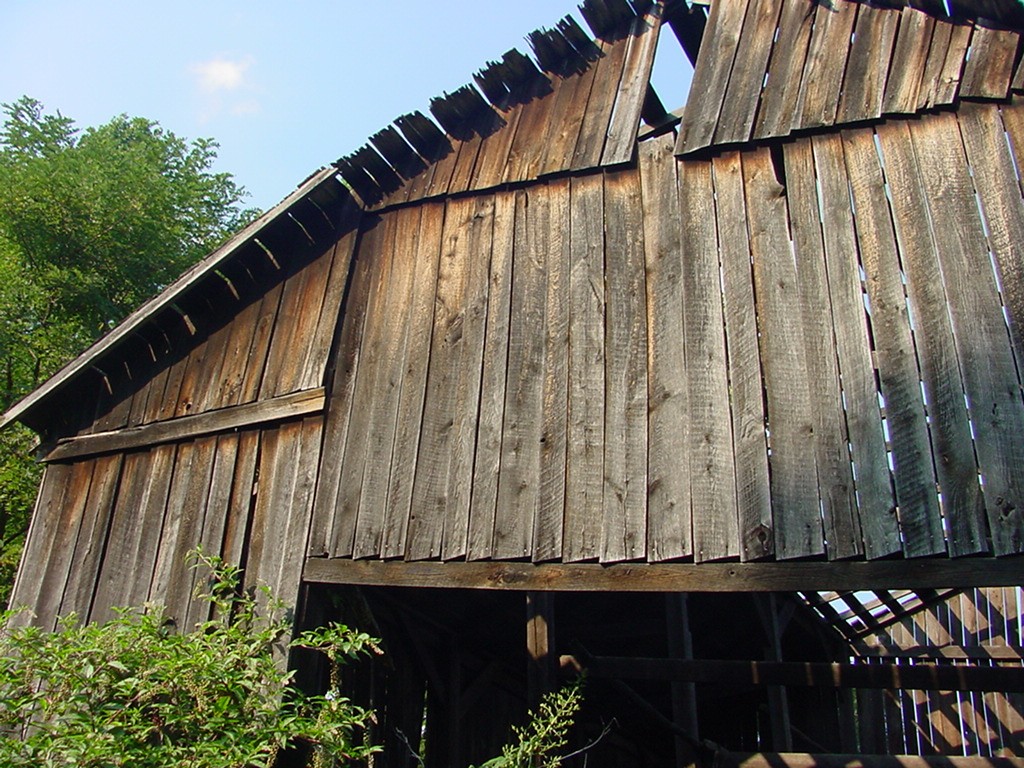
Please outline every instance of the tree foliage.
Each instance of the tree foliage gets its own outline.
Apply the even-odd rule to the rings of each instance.
[[[189,633],[178,633],[158,606],[120,611],[118,617],[103,624],[78,625],[72,616],[57,632],[10,626],[14,614],[4,615],[0,652],[7,662],[0,666],[0,765],[9,766],[176,768],[251,768],[270,765],[281,748],[298,745],[313,746],[317,763],[330,766],[365,760],[376,749],[365,743],[364,732],[373,714],[351,703],[335,689],[324,695],[306,695],[290,687],[291,675],[274,651],[291,627],[281,603],[238,591],[238,570],[213,561],[204,562],[215,567],[209,598],[218,618],[201,624]],[[376,651],[373,638],[338,624],[301,634],[289,645],[313,648],[327,654],[333,663],[342,663]]]
[[[58,113],[48,113],[38,101],[27,97],[3,106],[4,121],[0,129],[0,412],[4,411],[253,216],[254,212],[240,208],[246,192],[228,174],[213,172],[217,146],[210,138],[188,141],[146,119],[121,115],[100,126],[80,130],[72,120]],[[26,460],[24,448],[32,438],[18,430],[0,435],[0,588],[11,580],[4,570],[17,555],[38,480],[38,470]]]

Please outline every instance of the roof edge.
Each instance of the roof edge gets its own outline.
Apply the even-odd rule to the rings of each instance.
[[[34,390],[9,408],[0,419],[0,429],[21,419],[45,399],[86,371],[97,358],[113,349],[125,340],[155,313],[170,306],[198,282],[207,276],[270,225],[286,214],[296,204],[311,196],[329,182],[342,186],[336,167],[329,166],[315,172],[279,203],[234,235],[202,260],[191,267],[167,287],[147,301],[118,324],[115,328],[95,342]]]

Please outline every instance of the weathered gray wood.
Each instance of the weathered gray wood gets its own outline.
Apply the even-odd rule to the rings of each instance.
[[[124,456],[119,455],[100,457],[93,460],[93,475],[85,510],[76,542],[60,607],[60,616],[67,616],[73,613],[82,619],[89,615],[106,541],[107,534]]]
[[[627,37],[602,42],[601,48],[603,54],[593,66],[596,70],[590,95],[582,117],[580,131],[570,166],[571,170],[583,170],[597,167],[600,163],[625,59],[628,42]]]
[[[44,456],[46,461],[63,461],[71,458],[112,452],[195,438],[201,436],[294,417],[322,410],[324,405],[324,389],[316,388],[262,401],[212,411],[162,422],[147,424],[107,433],[100,433],[62,440]]]
[[[892,9],[862,6],[858,15],[842,87],[843,88],[836,119],[839,124],[877,118],[882,114],[882,104],[893,55],[893,47],[900,18],[900,12]]]
[[[1017,438],[1024,433],[1024,410],[998,292],[956,119],[953,115],[937,115],[910,128],[928,199],[958,356],[976,440],[975,448],[979,461],[993,547],[997,555],[1018,551],[1023,546],[1021,520],[1022,490],[1019,468],[1024,462],[1024,447]]]
[[[758,108],[776,30],[783,4],[782,0],[758,0],[749,3],[746,15],[744,19],[739,42],[717,124],[714,129],[714,143],[719,144],[745,142],[750,138]]]
[[[673,133],[641,143],[639,151],[645,251],[648,358],[648,514],[647,547],[649,559],[656,561],[681,557],[692,554],[689,445],[687,424],[689,416],[687,371],[683,328],[686,315],[683,299],[683,257],[679,199]],[[593,295],[588,284],[580,288]]]
[[[306,582],[397,587],[423,587],[514,590],[681,592],[749,592],[886,589],[900,585],[909,589],[931,589],[940,584],[946,587],[1001,585],[1020,581],[1021,556],[1002,558],[920,558],[915,560],[887,559],[871,561],[711,563],[599,564],[595,563],[543,564],[508,562],[408,562],[314,558],[306,558],[303,577]]]
[[[529,190],[516,191],[514,252],[507,379],[493,549],[495,558],[522,558],[531,555],[533,521],[539,500],[543,351],[546,296],[543,243],[535,242],[536,234],[526,219],[531,214]]]
[[[711,145],[717,125],[739,41],[748,5],[748,0],[737,0],[733,2],[717,2],[712,5],[705,32],[705,39],[715,41],[715,45],[701,45],[675,151],[677,155],[686,153]]]
[[[395,244],[396,218],[393,213],[384,215],[370,231],[365,232],[359,254],[369,260],[369,293],[365,306],[361,341],[356,341],[360,346],[350,418],[344,429],[346,437],[343,457],[340,463],[340,477],[333,514],[333,538],[330,551],[336,555],[351,554],[354,546],[362,487],[368,472],[388,471],[387,467],[367,466],[367,455],[374,436],[371,432],[373,411],[371,406],[381,384],[382,351],[389,333],[391,308],[386,304]]]
[[[392,452],[380,554],[385,557],[404,556],[418,450],[434,316],[444,208],[443,203],[425,203],[419,223],[420,229],[416,236],[412,267],[415,271],[412,282],[405,354],[405,366],[401,373],[401,389],[397,406],[394,446]]]
[[[530,216],[537,242],[543,242],[546,260],[545,334],[543,400],[539,502],[533,524],[533,557],[537,562],[561,557],[565,502],[566,464],[568,416],[568,342],[570,305],[565,299],[570,283],[570,189],[568,178],[548,183],[543,201],[534,200]]]
[[[946,21],[936,19],[934,25],[925,63],[923,68],[918,96],[917,110],[925,109],[936,105],[937,92],[940,85],[940,76],[945,60],[953,30],[953,25]]]
[[[1003,99],[1007,96],[1013,74],[1013,68],[1020,40],[1019,32],[991,28],[980,24],[976,24],[971,39],[970,57],[965,63],[960,88],[960,96],[964,98],[982,98]]]
[[[641,202],[640,182],[636,171],[623,171],[606,174],[605,183],[605,389],[604,512],[600,558],[603,563],[642,558],[646,551],[647,474],[647,356],[643,230],[633,226],[633,217]]]
[[[918,107],[918,98],[922,85],[922,80],[936,23],[933,17],[917,9],[907,6],[902,9],[897,36],[882,104],[882,113],[887,114],[906,114],[915,112]]]
[[[254,295],[239,310],[230,324],[231,332],[223,351],[219,370],[214,378],[215,388],[208,395],[209,407],[223,407],[239,404],[242,384],[245,373],[245,366],[253,340],[262,304],[262,298]]]
[[[840,559],[863,554],[864,550],[857,507],[835,337],[836,333],[826,266],[812,143],[806,140],[785,145],[785,164],[788,200],[800,297],[811,400],[814,404],[815,461],[818,489],[830,559]]]
[[[905,123],[888,123],[878,127],[877,134],[883,157],[885,175],[892,193],[891,202],[901,263],[904,271],[914,324],[914,336],[929,417],[932,454],[946,518],[950,525],[951,544],[962,540],[957,521],[967,521],[981,509],[982,501],[976,480],[977,472],[946,302],[932,235],[928,225],[928,214],[908,128]],[[937,554],[946,550],[941,519],[931,516],[903,522],[904,552],[909,556]]]
[[[105,336],[34,392],[5,413],[0,424],[5,425],[28,411],[50,393],[60,388],[84,371],[88,369],[96,357],[130,338],[138,327],[148,322],[152,316],[162,309],[170,307],[198,282],[214,273],[221,263],[243,247],[264,228],[286,214],[289,208],[307,195],[319,190],[338,187],[334,169],[328,168],[317,172],[283,201],[240,232],[198,264],[191,268],[155,298],[147,302],[128,317],[113,331]]]
[[[518,124],[528,105],[518,102],[503,108],[499,106],[498,113],[500,118],[505,124],[501,129],[485,139],[480,149],[474,169],[473,177],[470,183],[472,189],[486,189],[499,185],[505,180],[504,173],[513,141],[518,128]]]
[[[566,76],[561,84],[557,86],[557,101],[552,110],[555,119],[550,120],[544,141],[545,146],[536,172],[541,176],[567,170],[571,165],[576,147],[586,115],[587,107],[598,70],[597,62],[590,62],[585,71],[581,73],[572,73]],[[601,50],[595,43],[595,50]]]
[[[935,88],[934,105],[952,104],[958,98],[962,74],[974,26],[969,24],[951,24],[949,44],[943,65],[939,73]]]
[[[492,245],[479,413],[477,425],[476,450],[467,541],[467,559],[489,559],[493,551],[495,516],[501,459],[509,339],[510,315],[513,280],[512,272],[516,209],[516,195],[506,191],[495,193],[494,224]]]
[[[600,163],[607,166],[631,161],[634,157],[637,131],[651,73],[662,20],[663,4],[654,2],[646,13],[637,17],[629,33],[624,65],[607,130],[607,135]],[[555,113],[558,119],[573,118]]]
[[[773,47],[768,66],[768,78],[761,96],[753,138],[762,138],[787,135],[791,131],[793,115],[799,94],[799,85],[808,51],[814,16],[805,0],[784,0],[779,20],[778,39]]]
[[[262,431],[254,429],[240,432],[234,474],[220,554],[226,563],[242,566],[247,539],[253,500],[258,488],[256,472],[257,472]]]
[[[139,606],[146,600],[149,590],[159,538],[155,533],[161,529],[176,449],[175,445],[162,445],[143,453],[129,454],[126,458],[103,560],[89,617],[89,621],[103,621],[113,617],[112,608],[119,606]]]
[[[839,0],[833,4],[816,3],[814,26],[800,83],[800,92],[793,116],[792,129],[832,125],[835,121],[856,15],[861,4]]]
[[[919,373],[891,216],[886,200],[885,184],[872,129],[843,132],[843,144],[855,213],[855,224],[871,309],[870,319],[882,395],[885,402],[899,519],[905,537],[942,528]]]
[[[543,140],[552,116],[552,109],[555,101],[554,88],[559,78],[546,74],[538,74],[534,83],[531,98],[525,106],[517,122],[515,135],[510,148],[502,179],[504,181],[524,181],[533,177],[534,172],[541,165],[544,148]]]
[[[841,141],[837,135],[813,138],[815,167],[820,187],[823,236],[831,302],[836,332],[835,339],[851,453],[853,459],[860,519],[865,554],[870,558],[884,556],[900,549],[894,499],[888,466],[864,301],[864,289],[861,281],[849,188]]]
[[[264,293],[256,322],[251,344],[244,362],[244,370],[242,374],[235,404],[252,402],[257,399],[264,374],[273,331],[284,288],[284,282],[277,282]],[[171,386],[170,376],[167,387]]]
[[[362,337],[372,277],[372,269],[376,267],[376,260],[371,252],[363,247],[365,241],[354,256],[355,260],[352,284],[342,308],[342,327],[335,343],[333,380],[330,384],[331,405],[328,410],[323,451],[310,537],[310,554],[326,554],[332,545],[341,486],[342,462],[345,454],[355,398]],[[354,535],[354,531],[345,531],[343,537]],[[346,524],[355,525],[350,518]]]
[[[406,558],[421,559],[441,556],[446,532],[452,535],[451,547],[464,555],[472,473],[472,455],[482,362],[484,323],[486,316],[486,278],[489,267],[491,233],[493,226],[493,196],[452,200],[447,203],[438,272],[436,300],[420,442],[413,488]]]
[[[682,277],[689,418],[686,426],[690,467],[693,538],[693,555],[697,562],[739,555],[736,482],[734,468],[732,424],[730,416],[725,337],[718,253],[719,242],[715,224],[714,196],[710,163],[683,161],[677,167],[680,207],[683,217],[682,241],[683,263]]]
[[[358,505],[359,510],[353,547],[354,557],[377,556],[381,550],[393,456],[396,444],[397,418],[406,361],[406,348],[410,325],[411,299],[416,267],[416,241],[420,227],[421,210],[418,206],[387,212],[386,216],[394,218],[395,242],[387,278],[381,298],[382,311],[387,320],[378,329],[380,344],[376,362],[379,368],[375,386],[366,392],[368,399],[357,404],[369,412],[366,430],[366,455]]]
[[[735,460],[737,509],[739,525],[739,553],[742,560],[754,560],[769,556],[774,552],[762,375],[759,353],[751,258],[740,153],[730,152],[713,159],[714,188],[719,232],[723,301],[732,423],[732,443]]]
[[[778,558],[802,557],[825,552],[816,483],[806,468],[807,458],[814,453],[813,423],[806,358],[797,351],[805,349],[802,317],[789,309],[799,306],[800,297],[795,264],[790,247],[784,191],[776,178],[773,159],[767,148],[743,155],[743,177],[745,185],[755,292],[761,336],[761,355],[764,371],[771,453],[770,462],[775,549]]]

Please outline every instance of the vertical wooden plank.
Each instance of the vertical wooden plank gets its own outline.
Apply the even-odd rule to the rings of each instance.
[[[743,168],[755,289],[767,401],[771,456],[770,462],[776,556],[781,559],[819,554],[825,551],[816,484],[804,465],[804,456],[813,455],[813,421],[805,357],[791,352],[805,349],[802,319],[789,308],[799,305],[799,290],[794,259],[790,248],[786,204],[783,188],[776,177],[773,159],[768,148],[743,156]]]
[[[917,101],[917,110],[927,109],[942,103],[938,99],[938,95],[941,84],[941,75],[953,31],[953,25],[947,21],[935,19],[931,41],[921,77]]]
[[[529,556],[532,549],[533,522],[539,500],[543,351],[543,335],[546,291],[543,244],[536,242],[535,227],[527,221],[532,200],[527,190],[516,191],[513,275],[507,378],[501,451],[501,461],[495,517],[493,555],[496,559],[511,559]]]
[[[544,73],[539,73],[533,87],[530,100],[523,105],[522,113],[519,117],[502,178],[503,182],[522,181],[532,178],[532,170],[540,166],[544,149],[543,139],[552,115],[552,108],[555,101],[554,88],[559,79]]]
[[[43,577],[46,561],[45,554],[50,548],[57,533],[59,515],[73,469],[72,464],[51,464],[46,467],[34,508],[9,603],[9,607],[33,609],[38,596],[38,586]],[[19,626],[31,624],[33,617],[28,611],[15,617],[13,624]]]
[[[647,470],[647,355],[643,232],[633,225],[642,206],[639,175],[633,170],[610,173],[605,176],[605,254],[606,326],[604,491],[601,562],[611,562],[643,558],[646,552]]]
[[[284,284],[282,280],[268,288],[264,294],[255,325],[255,329],[245,362],[244,371],[238,391],[236,404],[252,402],[256,399],[263,379],[271,338],[282,296]]]
[[[139,606],[148,595],[162,525],[176,447],[172,445],[163,445],[141,453],[126,456],[122,480],[114,510],[102,567],[98,577],[95,598],[89,616],[89,621],[105,621],[113,616],[111,609],[117,606]]]
[[[74,613],[81,619],[88,617],[103,556],[111,514],[119,480],[123,458],[120,454],[94,458],[92,480],[81,526],[79,530],[59,611],[62,617]]]
[[[637,134],[643,104],[646,97],[662,20],[663,3],[653,3],[647,11],[636,18],[630,31],[624,65],[614,105],[607,128],[607,136],[601,158],[602,166],[628,162],[634,158]],[[568,114],[559,119],[572,119]]]
[[[587,107],[599,67],[597,61],[590,61],[583,72],[573,72],[563,75],[563,81],[557,87],[556,102],[552,109],[554,119],[550,120],[544,142],[545,146],[537,171],[538,175],[545,175],[566,170],[571,166],[574,154],[586,116]],[[594,52],[601,52],[595,43]]]
[[[972,24],[956,24],[951,25],[949,46],[946,52],[946,56],[936,84],[934,102],[935,106],[953,103],[958,98],[962,74],[974,27]]]
[[[626,55],[629,40],[625,36],[618,38],[610,38],[600,44],[604,55],[594,65],[596,70],[590,95],[581,122],[579,137],[574,150],[570,166],[571,170],[583,170],[597,167],[600,163],[605,143],[608,128],[615,103]]]
[[[680,207],[683,213],[682,244],[683,260],[682,279],[687,386],[689,415],[687,434],[690,469],[693,540],[693,556],[698,562],[738,555],[740,550],[738,525],[732,427],[730,416],[724,326],[718,254],[719,241],[717,229],[711,164],[706,162],[682,162],[677,167]]]
[[[942,525],[938,502],[921,387],[897,248],[873,130],[843,131],[843,143],[855,213],[854,219],[871,308],[871,325],[882,393],[885,403],[892,454],[899,521],[905,542],[915,541],[909,548],[916,551],[926,548]]]
[[[993,549],[998,555],[1019,551],[1024,544],[1021,525],[1022,479],[1019,468],[1024,462],[1024,448],[1018,438],[1024,431],[1024,408],[1001,305],[956,119],[953,115],[937,115],[910,128],[914,146],[923,176],[952,322],[954,337],[976,440],[975,448],[979,461]]]
[[[843,84],[843,91],[836,118],[837,122],[843,123],[878,118],[882,113],[882,104],[892,57],[897,27],[900,20],[900,12],[893,9],[870,7],[862,7],[858,15]]]
[[[820,187],[823,235],[830,296],[835,326],[835,341],[843,392],[865,554],[870,559],[898,552],[900,546],[876,384],[859,265],[855,257],[857,251],[851,203],[841,141],[838,136],[813,138],[815,165]]]
[[[857,506],[837,353],[835,319],[832,309],[818,201],[817,184],[812,143],[805,140],[785,145],[785,166],[788,198],[800,299],[811,401],[815,403],[814,417],[815,465],[829,558],[839,559],[862,555],[864,550]]]
[[[336,521],[342,484],[343,460],[347,449],[349,429],[352,420],[362,339],[372,282],[372,272],[379,260],[372,248],[377,236],[372,235],[361,242],[356,253],[352,286],[342,308],[342,328],[335,344],[335,369],[326,411],[325,437],[310,538],[310,556],[325,555],[331,551],[335,537],[336,522],[340,522],[349,529],[339,533],[346,541],[354,535],[354,518],[349,517],[342,521]]]
[[[758,108],[769,60],[782,7],[782,0],[758,0],[749,4],[743,24],[740,39],[718,121],[714,131],[714,143],[721,144],[745,142],[750,138]]]
[[[436,303],[420,445],[416,467],[406,555],[409,559],[464,556],[468,521],[475,429],[481,372],[484,326],[486,315],[486,284],[489,265],[494,200],[490,195],[477,199],[450,200],[447,205],[438,272]]]
[[[229,324],[230,332],[223,349],[219,368],[212,380],[211,389],[205,398],[209,408],[223,407],[238,403],[245,371],[245,365],[253,339],[262,303],[261,297],[252,296],[239,308],[237,313]]]
[[[736,0],[732,2],[718,2],[712,4],[703,39],[715,41],[715,45],[701,45],[675,149],[676,154],[684,154],[710,145],[719,119],[749,2],[745,0]]]
[[[930,15],[906,5],[902,10],[888,78],[882,103],[882,114],[908,114],[916,111],[925,68],[936,22]]]
[[[532,216],[530,220],[537,223],[536,241],[545,241],[546,275],[545,338],[540,493],[539,502],[534,524],[532,557],[537,562],[561,557],[565,502],[568,414],[568,340],[570,307],[565,298],[569,290],[570,211],[570,187],[567,178],[550,182],[543,200],[543,218]],[[538,213],[538,206],[535,202],[533,209],[534,214]]]
[[[965,64],[960,87],[960,97],[965,98],[979,98],[1006,99],[1013,74],[1013,67],[1019,46],[1020,36],[1016,31],[995,29],[976,23],[971,40],[970,54]]]
[[[674,156],[674,135],[670,134],[642,143],[639,149],[645,252],[648,359],[648,560],[657,561],[681,557],[692,554],[690,487],[688,444],[688,385],[683,326],[686,315],[683,303],[682,262],[682,239],[676,163]],[[587,284],[582,289],[594,295]]]
[[[898,244],[914,321],[914,334],[929,416],[933,456],[945,518],[949,526],[949,552],[956,555],[977,551],[981,537],[984,502],[976,479],[978,473],[945,294],[933,234],[929,226],[926,196],[907,124],[901,121],[878,125],[877,134],[890,190]],[[934,526],[915,531],[905,542],[906,554],[912,556],[942,553],[946,548],[944,528]]]
[[[241,567],[244,563],[245,549],[248,545],[248,535],[254,498],[258,493],[257,470],[260,457],[261,431],[257,429],[240,432],[231,492],[227,509],[227,515],[220,552],[222,559],[227,563]]]
[[[413,280],[406,354],[396,421],[396,432],[387,495],[381,553],[383,557],[401,557],[405,552],[414,478],[417,460],[433,325],[444,212],[444,203],[423,203],[419,232],[416,238],[414,263],[415,275]]]
[[[761,96],[753,138],[762,138],[788,135],[799,92],[798,84],[801,78],[808,51],[814,16],[805,0],[784,0],[779,19],[778,37],[772,49],[768,67],[768,78]]]
[[[217,438],[211,436],[197,439],[192,445],[187,463],[182,455],[189,446],[185,444],[179,447],[155,568],[149,600],[163,602],[169,617],[173,618],[182,630],[192,629],[186,623],[194,585],[189,555],[201,542],[206,521],[207,503],[216,454]]]
[[[421,207],[397,209],[385,215],[394,218],[394,246],[386,285],[382,285],[381,308],[387,320],[380,325],[374,338],[380,340],[375,359],[379,369],[375,383],[360,407],[367,409],[366,449],[353,548],[353,557],[377,556],[381,549],[393,455],[396,446],[398,425],[397,420],[406,363],[406,349],[410,324],[411,300],[416,264],[416,241],[419,234]]]
[[[492,242],[479,414],[477,426],[476,449],[466,555],[468,559],[485,559],[492,557],[499,474],[501,467],[502,428],[504,417],[513,273],[512,266],[516,210],[516,197],[514,193],[503,191],[495,193],[494,225]]]
[[[365,234],[360,253],[369,260],[370,280],[369,296],[366,301],[361,340],[357,342],[360,346],[349,422],[343,427],[346,438],[333,514],[334,526],[330,551],[333,556],[345,556],[353,553],[362,487],[368,472],[388,471],[379,467],[367,467],[367,455],[374,438],[372,431],[373,402],[381,382],[382,355],[390,327],[390,309],[387,305],[387,290],[391,279],[397,216],[392,212],[383,216],[374,228]],[[332,431],[328,439],[337,439]]]
[[[831,4],[816,3],[814,25],[804,69],[800,83],[800,93],[793,116],[792,130],[827,125],[831,125],[835,122],[855,20],[859,8],[868,13],[874,10],[856,3],[841,0]]]
[[[765,421],[763,380],[759,353],[751,258],[740,154],[732,151],[715,158],[712,163],[721,265],[725,330],[727,343],[729,387],[731,398],[732,437],[735,466],[740,555],[744,561],[770,556],[774,551]]]
[[[359,208],[350,197],[339,216],[344,233],[339,240],[334,251],[321,305],[318,322],[311,336],[298,385],[298,389],[308,389],[323,385],[325,371],[336,327],[341,321],[340,312],[345,289],[348,284],[359,236]]]

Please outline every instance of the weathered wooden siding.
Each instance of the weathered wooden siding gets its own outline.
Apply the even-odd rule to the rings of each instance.
[[[188,554],[197,549],[245,568],[246,585],[269,584],[289,602],[297,596],[302,562],[295,555],[305,549],[316,467],[319,459],[322,417],[312,416],[261,429],[250,429],[129,452],[48,466],[11,604],[30,606],[36,616],[22,619],[52,629],[57,617],[73,613],[85,621],[112,618],[112,607],[140,605],[149,601],[162,603],[179,627],[187,628],[209,617],[209,604],[193,597],[200,571],[190,569]]]
[[[809,137],[779,147],[727,152],[708,160],[674,159],[671,134],[643,143],[638,166],[383,212],[361,240],[352,302],[337,355],[345,364],[335,381],[310,554],[335,557],[430,559],[635,560],[881,557],[1020,552],[1023,546],[1019,471],[1024,418],[1018,375],[1021,267],[1009,235],[1024,225],[1024,210],[1013,158],[1021,152],[1019,122],[1024,106],[1016,101]]]

